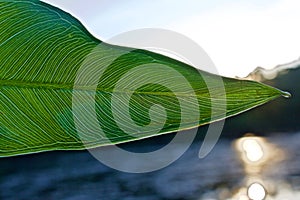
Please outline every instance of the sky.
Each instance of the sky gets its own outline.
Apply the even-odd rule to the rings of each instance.
[[[107,0],[43,0],[70,13],[81,21],[94,36],[104,41],[120,33],[142,28],[162,28],[178,32],[190,38],[203,48],[213,61],[221,75],[233,77],[237,76],[244,77],[258,66],[270,69],[280,64],[284,64],[295,60],[300,57],[300,28],[299,24],[300,14],[300,0],[254,0],[250,1],[242,0],[238,1],[230,0],[154,0],[150,1],[142,0],[129,0],[125,1],[117,0],[113,1]]]

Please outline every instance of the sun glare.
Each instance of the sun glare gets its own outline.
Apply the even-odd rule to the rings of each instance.
[[[244,152],[245,150],[246,157],[249,161],[253,162],[257,162],[257,161],[261,160],[264,155],[264,153],[261,146],[257,140],[251,139],[246,139],[248,140],[244,140],[242,145]]]
[[[257,183],[254,183],[250,185],[248,189],[248,195],[251,200],[261,200],[265,199],[266,195],[266,192],[264,188],[261,184]]]

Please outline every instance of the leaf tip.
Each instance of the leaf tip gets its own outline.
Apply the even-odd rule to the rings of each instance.
[[[280,91],[282,96],[286,98],[288,98],[292,97],[291,93],[290,93],[286,91]]]

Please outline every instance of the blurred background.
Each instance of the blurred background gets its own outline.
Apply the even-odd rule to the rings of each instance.
[[[206,51],[215,63],[221,75],[233,77],[241,77],[262,82],[292,93],[291,99],[280,98],[237,116],[227,119],[220,139],[209,155],[202,159],[198,157],[199,149],[208,126],[200,127],[194,143],[181,158],[166,168],[146,174],[131,174],[117,171],[103,165],[86,151],[64,151],[50,152],[0,159],[0,199],[73,199],[102,199],[151,200],[163,199],[212,200],[227,200],[300,199],[300,123],[299,89],[300,63],[300,28],[297,21],[300,17],[298,10],[300,6],[299,1],[293,0],[234,1],[230,0],[194,1],[173,1],[169,0],[139,1],[112,1],[46,0],[51,4],[59,7],[77,17],[94,35],[103,40],[123,32],[139,28],[163,28],[173,30],[183,34],[195,41]],[[122,148],[137,152],[143,152],[160,148],[171,140],[174,134],[167,135],[121,145]]]

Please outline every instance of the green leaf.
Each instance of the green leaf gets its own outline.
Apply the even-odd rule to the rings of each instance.
[[[0,156],[8,156],[53,150],[68,150],[81,149],[125,142],[190,128],[206,124],[232,116],[267,102],[281,95],[281,91],[256,82],[226,78],[200,71],[188,65],[170,58],[148,51],[110,45],[100,41],[92,36],[75,18],[59,9],[37,0],[1,0],[0,5],[0,66]]]

